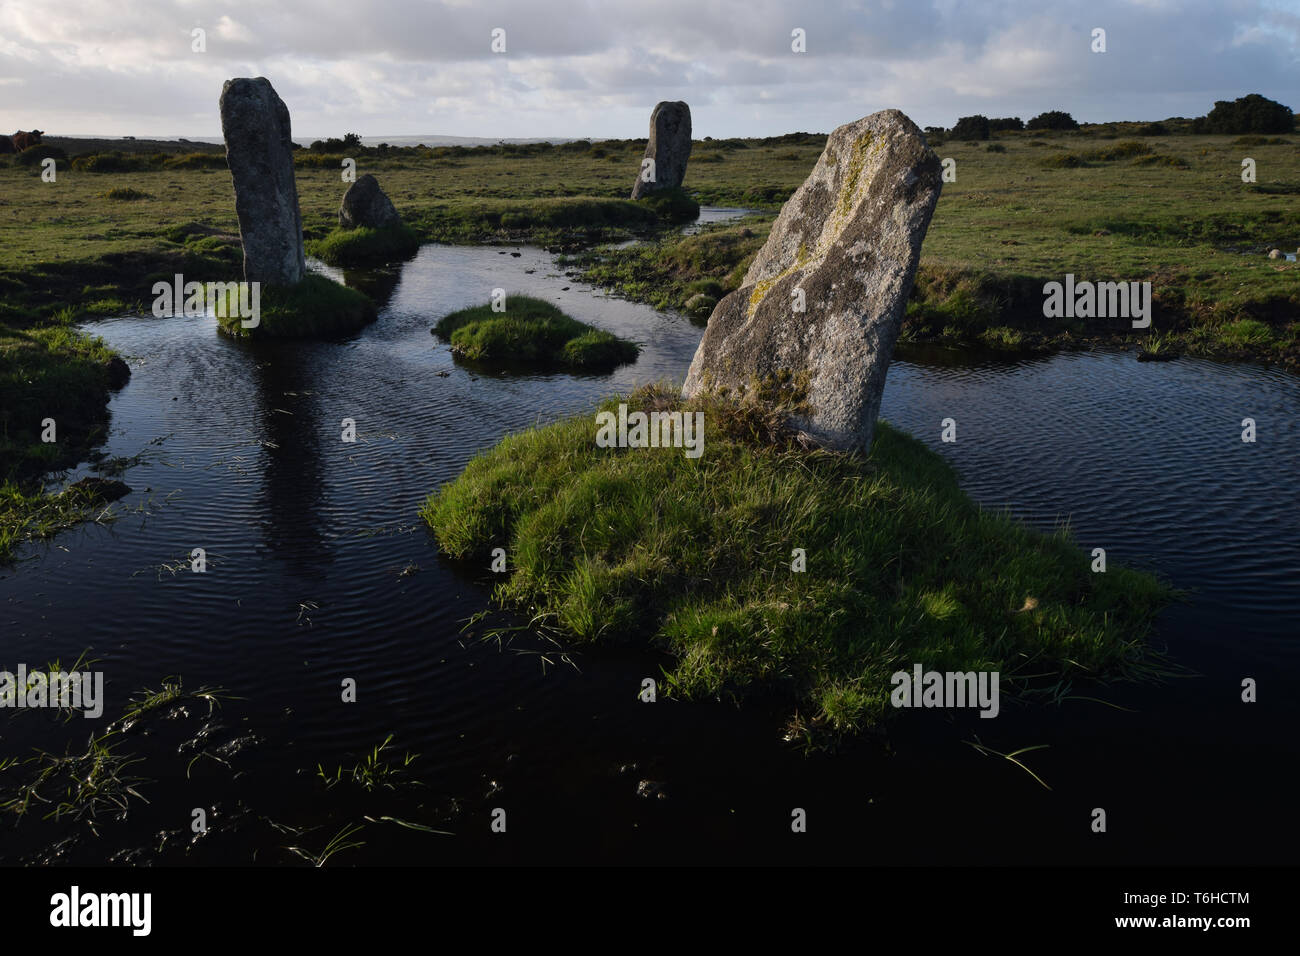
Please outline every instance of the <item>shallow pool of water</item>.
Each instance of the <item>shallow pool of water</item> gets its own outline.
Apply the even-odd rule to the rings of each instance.
[[[1300,675],[1300,431],[1300,379],[1281,371],[1195,360],[1140,365],[1130,352],[1089,352],[1020,360],[967,360],[948,353],[905,356],[892,366],[881,414],[946,456],[974,498],[1045,529],[1068,517],[1082,548],[1105,547],[1108,561],[1153,567],[1193,593],[1163,615],[1157,639],[1192,675],[1165,684],[1083,689],[1130,711],[1076,699],[1059,707],[1005,708],[999,721],[958,720],[923,712],[896,725],[887,751],[871,743],[809,758],[779,741],[780,710],[636,700],[641,678],[659,676],[660,659],[627,647],[562,660],[553,647],[524,631],[506,648],[462,634],[465,621],[487,603],[487,574],[446,563],[415,514],[426,496],[504,434],[590,408],[598,399],[649,381],[683,377],[702,332],[683,317],[615,298],[567,277],[540,249],[430,246],[387,277],[363,277],[384,303],[378,322],[343,341],[250,346],[218,335],[213,319],[112,318],[91,327],[130,359],[133,379],[113,400],[108,455],[143,458],[124,475],[134,490],[117,522],[70,531],[0,575],[4,665],[74,659],[89,646],[106,676],[110,716],[137,690],[175,674],[239,694],[221,712],[260,739],[240,756],[239,779],[155,780],[131,818],[141,844],[215,794],[286,823],[312,816],[314,768],[353,760],[390,734],[414,753],[428,799],[408,812],[436,812],[458,836],[371,837],[351,862],[472,862],[493,860],[959,862],[1291,862],[1298,844],[1289,813]],[[551,300],[574,317],[644,343],[641,359],[608,375],[491,376],[460,366],[429,329],[442,314],[485,301],[495,287]],[[973,739],[1002,751],[1048,743],[1026,759],[1051,791],[1014,766],[965,746]],[[246,860],[265,837],[231,830],[205,860]],[[6,748],[43,746],[53,727],[28,719],[6,729]],[[487,816],[498,805],[511,812],[510,840],[493,838]],[[19,828],[0,849],[7,861],[35,852]],[[197,546],[208,552],[207,573],[172,570]],[[794,838],[788,827],[793,806],[809,811],[809,833]],[[638,797],[640,779],[663,781],[668,799]],[[1106,807],[1111,832],[1092,834],[1089,813]],[[1259,703],[1240,702],[1242,678],[1259,681]],[[942,419],[957,420],[957,443],[940,442]],[[1244,417],[1257,422],[1258,441],[1240,441]],[[343,679],[357,681],[357,702],[340,701]],[[356,421],[357,443],[340,441],[344,418]]]

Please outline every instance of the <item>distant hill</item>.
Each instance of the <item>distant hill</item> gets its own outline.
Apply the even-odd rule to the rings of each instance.
[[[225,146],[221,137],[203,137],[160,139],[88,135],[84,136],[45,136],[45,141],[62,148],[69,153],[119,150],[125,152],[198,152]],[[389,146],[409,147],[423,144],[430,147],[441,146],[488,146],[503,142],[510,144],[527,144],[549,142],[557,145],[575,141],[575,137],[555,138],[485,138],[431,135],[421,136],[362,136],[362,145],[372,147],[386,142]],[[295,141],[305,147],[313,141],[327,137],[294,135]]]

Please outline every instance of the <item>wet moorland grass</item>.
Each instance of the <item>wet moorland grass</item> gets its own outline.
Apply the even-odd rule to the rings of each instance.
[[[238,338],[303,338],[339,335],[357,330],[377,317],[377,310],[372,300],[360,292],[319,274],[312,273],[292,287],[261,286],[260,313],[255,324],[240,312],[240,290],[232,290],[223,302],[217,302],[216,312],[221,331]]]
[[[803,449],[783,423],[779,406],[682,401],[674,390],[657,385],[601,407],[704,412],[705,453],[693,460],[674,448],[599,448],[592,415],[514,434],[472,460],[461,476],[432,494],[421,511],[447,555],[487,566],[492,548],[505,548],[510,573],[494,594],[503,606],[529,610],[536,623],[579,645],[641,639],[672,654],[667,688],[690,699],[778,693],[796,710],[791,731],[821,744],[878,725],[889,713],[890,674],[920,663],[928,670],[999,670],[1005,690],[1024,693],[1067,685],[1076,678],[1138,677],[1150,673],[1152,660],[1142,644],[1153,616],[1174,594],[1151,575],[1113,566],[1098,574],[1065,531],[1047,536],[972,503],[940,456],[882,422],[869,457]],[[805,549],[806,571],[792,571],[794,548]]]
[[[470,361],[506,367],[559,367],[584,370],[606,369],[637,360],[639,345],[571,318],[551,303],[524,295],[507,295],[504,311],[495,311],[490,304],[457,311],[440,319],[432,331],[450,342],[454,353]]]
[[[956,160],[956,182],[946,183],[926,238],[902,341],[1029,351],[1076,347],[1099,341],[1141,346],[1151,334],[1167,335],[1186,353],[1273,361],[1300,366],[1300,281],[1296,263],[1266,258],[1271,247],[1293,252],[1300,244],[1300,209],[1290,191],[1300,188],[1300,133],[1290,137],[1170,136],[1145,139],[1035,133],[1000,136],[1001,152],[989,152],[985,143],[943,143],[936,147],[939,156]],[[584,250],[565,260],[583,271],[584,278],[637,300],[707,318],[686,304],[703,290],[714,300],[738,287],[751,258],[765,241],[771,215],[630,248]],[[1152,330],[1134,330],[1126,319],[1046,319],[1042,314],[1044,282],[1061,280],[1069,272],[1081,281],[1151,281],[1153,300]],[[1241,159],[1256,160],[1258,183],[1241,183]]]
[[[1141,346],[1153,334],[1179,351],[1300,363],[1300,292],[1295,263],[1264,258],[1266,249],[1300,247],[1300,134],[1279,137],[1177,136],[1139,137],[1133,124],[1110,124],[1070,133],[998,134],[996,143],[942,143],[937,152],[956,161],[957,181],[946,184],[926,239],[902,341],[1024,350],[1069,347],[1103,339]],[[41,181],[39,166],[0,156],[0,204],[11,209],[0,222],[0,480],[22,482],[25,498],[39,474],[75,463],[104,427],[109,352],[70,327],[86,317],[148,308],[153,282],[181,273],[187,280],[230,281],[242,272],[230,178],[220,148],[189,143],[82,142],[48,137],[51,147],[66,152],[54,184]],[[660,233],[665,218],[652,204],[627,200],[645,140],[550,145],[357,150],[358,166],[375,174],[420,241],[534,242],[558,249]],[[579,262],[589,279],[660,307],[683,308],[694,297],[693,318],[706,318],[713,301],[738,285],[776,210],[805,178],[823,148],[825,136],[792,134],[769,140],[697,140],[685,184],[693,202],[767,209],[768,217],[683,238],[673,235],[643,247],[585,254]],[[1069,272],[1082,280],[1151,280],[1156,304],[1152,330],[1133,331],[1126,320],[1046,320],[1041,315],[1042,285]],[[342,194],[341,157],[301,151],[296,160],[305,236],[317,251],[331,249]],[[37,423],[48,416],[60,422],[58,446],[37,447]],[[330,323],[279,323],[294,335],[342,328]],[[1240,182],[1241,160],[1256,160],[1258,183]],[[1044,169],[1039,159],[1064,155],[1077,159]]]
[[[305,250],[307,255],[316,257],[327,264],[350,268],[376,265],[411,258],[418,250],[421,241],[414,231],[402,222],[384,228],[361,227],[350,229],[337,228],[321,239],[307,241]]]

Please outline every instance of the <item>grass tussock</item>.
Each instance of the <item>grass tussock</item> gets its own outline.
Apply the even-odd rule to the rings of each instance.
[[[1142,637],[1171,592],[1152,576],[1113,566],[1104,574],[1092,574],[1088,558],[1065,533],[1040,534],[1003,515],[983,511],[964,496],[950,467],[920,443],[881,422],[870,457],[801,449],[776,408],[757,403],[683,402],[669,390],[651,387],[626,398],[631,409],[702,411],[705,417],[704,455],[693,460],[673,448],[598,449],[593,417],[584,416],[513,435],[471,461],[461,476],[429,497],[421,512],[446,554],[486,562],[492,548],[505,547],[513,572],[494,592],[502,606],[524,608],[577,644],[642,639],[673,654],[669,689],[690,699],[778,692],[811,719],[803,724],[810,733],[851,734],[880,723],[889,713],[890,674],[919,664],[935,670],[997,670],[1012,689],[1027,675],[1114,677],[1142,671]],[[791,570],[795,548],[805,549],[806,572]]]
[[[115,516],[111,507],[92,491],[82,488],[69,488],[59,493],[48,493],[37,485],[7,481],[0,485],[0,566],[12,561],[18,548],[27,543],[52,538],[60,532],[87,520],[103,523],[111,521]]]
[[[218,321],[220,329],[233,336],[243,338],[295,338],[324,337],[352,332],[377,318],[377,311],[373,302],[365,295],[318,274],[308,274],[299,284],[289,287],[263,286],[261,290],[259,324],[246,328],[238,310],[238,291],[234,292],[224,305],[218,302]]]
[[[344,267],[361,267],[408,259],[417,252],[421,241],[414,231],[403,222],[384,228],[359,227],[352,229],[335,229],[323,238],[308,241],[305,246],[307,254],[314,256],[329,264]]]
[[[636,360],[640,346],[569,317],[553,304],[529,296],[507,295],[504,312],[495,312],[489,304],[458,311],[442,318],[432,331],[450,342],[455,354],[471,361],[510,366],[536,366],[591,370],[608,368]]]
[[[102,194],[102,198],[117,201],[134,201],[150,199],[154,198],[151,194],[129,187],[116,187]]]

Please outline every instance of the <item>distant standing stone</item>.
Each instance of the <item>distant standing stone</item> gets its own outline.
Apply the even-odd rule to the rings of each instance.
[[[677,188],[682,185],[692,145],[690,108],[686,103],[664,101],[657,104],[652,113],[647,148],[631,195],[631,199],[638,199],[655,192]],[[653,160],[653,181],[647,181],[642,177],[646,167],[645,160]]]
[[[756,384],[789,382],[802,393],[802,405],[792,411],[792,424],[820,444],[833,448],[869,451],[886,376],[915,274],[921,246],[941,189],[941,164],[918,128],[899,110],[885,110],[834,130],[812,174],[785,205],[738,289],[722,299],[714,309],[685,381],[682,393],[687,397],[719,389],[737,397]]]
[[[340,226],[346,229],[361,227],[382,228],[399,224],[400,217],[392,203],[380,187],[376,178],[370,174],[365,174],[354,182],[345,193],[338,215]]]
[[[236,197],[236,209],[244,252],[244,279],[275,285],[293,285],[302,280],[306,272],[301,218],[294,174],[289,111],[266,78],[235,78],[224,83],[220,99],[220,111],[228,165],[231,171]]]

